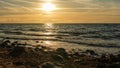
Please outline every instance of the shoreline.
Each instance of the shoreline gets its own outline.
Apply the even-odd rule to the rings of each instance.
[[[52,49],[48,47],[40,45],[37,45],[37,46],[33,48],[29,47],[24,47],[25,45],[29,45],[27,44],[20,44],[19,41],[15,41],[11,43],[11,41],[9,40],[4,40],[6,41],[0,42],[0,66],[2,67],[21,68],[19,67],[26,68],[112,68],[110,67],[115,68],[120,68],[120,53],[116,55],[111,54],[107,53],[109,54],[101,54],[97,53],[93,50],[87,50],[83,51],[79,49],[77,52],[75,49],[73,49],[70,51],[66,51],[66,49],[62,48]]]
[[[112,47],[108,46],[110,45],[106,46],[108,45],[105,46],[101,45],[103,46],[98,45],[100,46],[96,46],[99,44],[95,45],[94,43],[94,46],[85,45],[83,44],[84,45],[80,44],[82,45],[78,44],[73,44],[75,43],[68,44],[68,42],[59,41],[55,41],[43,40],[22,40],[8,39],[4,39],[7,40],[11,41],[11,43],[15,43],[13,42],[16,41],[19,43],[18,46],[24,44],[23,46],[28,47],[36,48],[34,47],[41,45],[39,46],[44,46],[52,49],[63,48],[67,50],[67,51],[71,51],[73,49],[77,51],[79,50],[84,51],[88,50],[92,50],[98,53],[99,54],[103,54],[107,53],[110,54],[114,54],[115,55],[120,53],[120,52],[119,48],[115,48],[118,46]],[[90,45],[92,45],[91,43]]]
[[[119,26],[120,22],[105,22],[104,23],[96,22],[98,23],[94,22],[80,22],[82,23],[78,22],[80,23],[76,22],[70,22],[72,23],[63,22],[65,23],[56,22],[58,23],[53,22],[52,24],[81,24],[85,25],[89,24],[93,25],[91,24],[95,25],[93,24],[105,25],[114,24],[118,24]],[[47,23],[48,22],[42,23],[34,23],[36,22],[32,23],[28,22],[30,23],[19,23],[21,22],[16,23],[12,23],[8,22],[10,23],[0,23],[0,25],[5,25],[3,24],[7,25],[5,24],[11,25],[15,25],[13,24],[17,25],[15,24],[24,25],[30,25],[28,24],[32,25],[30,24],[35,25],[38,24],[36,25],[43,24]]]

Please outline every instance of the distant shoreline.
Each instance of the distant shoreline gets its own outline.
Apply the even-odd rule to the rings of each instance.
[[[51,23],[54,24],[84,24],[82,25],[87,24],[91,25],[89,24],[93,25],[92,24],[105,25],[114,24],[112,25],[116,24],[120,24],[120,23],[117,22],[117,23],[112,22],[108,23],[99,23],[101,22],[97,23],[91,23],[93,22],[89,23]],[[32,25],[31,24],[35,25],[40,24],[46,24],[44,23],[0,23],[0,25],[4,24],[2,25],[7,24],[13,25],[12,24],[25,25],[30,25],[28,24]],[[46,23],[47,23],[47,22],[46,21]],[[49,22],[48,21],[48,23],[49,23]]]

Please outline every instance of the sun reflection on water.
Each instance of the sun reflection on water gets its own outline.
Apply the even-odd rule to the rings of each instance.
[[[50,41],[46,41],[43,43],[50,45],[52,43]]]
[[[53,24],[51,23],[46,23],[44,24],[45,28],[53,28]]]
[[[43,34],[47,35],[52,35],[54,33],[50,32],[47,32]]]
[[[53,35],[53,31],[54,27],[52,23],[46,23],[44,24],[44,28],[45,30],[44,35],[47,35],[46,38],[50,39],[49,38],[48,36],[52,37],[51,36]],[[53,44],[50,42],[50,40],[46,41],[44,41],[45,44],[49,45]]]
[[[46,32],[43,34],[48,35],[52,35],[53,33],[53,31],[54,27],[52,23],[47,23],[43,25],[45,26],[44,27]]]

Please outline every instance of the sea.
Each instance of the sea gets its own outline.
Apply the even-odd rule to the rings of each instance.
[[[37,45],[42,45],[48,47],[50,47],[54,49],[59,48],[64,48],[68,50],[74,49],[78,50],[76,49],[86,50],[90,49],[91,50],[95,50],[96,52],[103,53],[111,53],[115,54],[120,53],[120,24],[58,24],[46,23],[44,24],[0,24],[0,38],[1,42],[4,38],[4,40],[10,40],[11,42],[15,41],[19,41],[21,43],[26,43],[33,47]]]

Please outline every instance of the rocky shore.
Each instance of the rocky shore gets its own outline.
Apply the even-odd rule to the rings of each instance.
[[[80,49],[77,51],[74,49],[70,51],[67,51],[63,48],[51,49],[51,48],[40,45],[38,45],[35,47],[30,46],[31,47],[26,47],[26,45],[29,46],[28,44],[24,43],[26,44],[19,43],[18,41],[11,42],[10,40],[5,40],[0,42],[0,68],[120,68],[120,53],[116,55],[111,54],[107,53],[109,54],[99,54],[92,50],[88,50],[84,51],[80,50]]]

